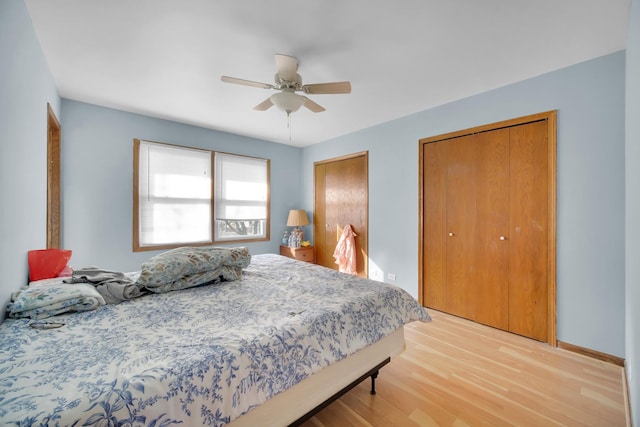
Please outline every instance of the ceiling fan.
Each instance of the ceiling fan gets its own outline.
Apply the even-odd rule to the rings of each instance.
[[[274,105],[281,110],[289,114],[296,111],[303,106],[316,113],[324,111],[326,109],[304,95],[300,95],[295,92],[301,92],[305,94],[347,94],[351,92],[351,85],[349,81],[327,83],[309,84],[303,85],[301,76],[297,73],[298,69],[298,62],[296,58],[291,56],[276,53],[275,57],[277,72],[274,78],[274,84],[269,84],[225,76],[220,76],[223,82],[256,87],[266,89],[273,89],[281,91],[274,94],[261,103],[254,107],[254,110],[265,111]]]

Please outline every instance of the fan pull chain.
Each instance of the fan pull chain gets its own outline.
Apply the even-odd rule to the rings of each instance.
[[[287,111],[287,127],[289,130],[289,144],[291,144],[292,137],[291,124],[291,116],[289,111]]]

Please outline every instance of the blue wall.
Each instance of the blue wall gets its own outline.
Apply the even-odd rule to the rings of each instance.
[[[27,250],[46,247],[47,151],[47,102],[51,105],[59,120],[60,99],[34,31],[31,20],[23,0],[1,0],[0,5],[0,198],[2,205],[0,212],[0,270],[4,279],[0,282],[0,307],[4,307],[9,300],[11,293],[28,281]],[[4,309],[0,313],[0,322],[4,315]]]
[[[628,184],[626,188],[626,342],[626,366],[632,406],[633,425],[640,426],[640,380],[638,372],[638,363],[640,359],[640,310],[638,306],[640,299],[640,222],[640,191],[638,187],[640,180],[640,107],[640,65],[640,0],[632,0],[630,14],[629,30],[627,42],[626,97],[626,180]]]
[[[118,271],[131,271],[139,269],[141,263],[157,252],[132,252],[132,240],[133,142],[135,138],[271,159],[271,242],[247,243],[252,253],[277,253],[289,210],[300,206],[301,185],[299,181],[301,148],[293,147],[201,128],[63,99],[61,106],[64,119],[62,143],[62,175],[63,199],[62,223],[63,247],[74,250],[70,264],[76,268],[91,265]]]
[[[382,280],[390,273],[396,274],[396,283],[417,297],[418,276],[418,139],[554,109],[558,109],[557,148],[557,230],[557,330],[559,340],[622,357],[625,353],[624,322],[625,281],[624,270],[624,176],[625,53],[619,52],[554,72],[376,126],[307,148],[303,155],[304,207],[313,209],[313,162],[364,150],[369,151],[369,240],[370,276]]]

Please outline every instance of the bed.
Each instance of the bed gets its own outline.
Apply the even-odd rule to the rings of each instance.
[[[402,351],[404,344],[403,325],[413,321],[430,321],[429,314],[408,293],[394,286],[340,273],[334,270],[276,255],[254,255],[238,279],[144,295],[115,304],[106,304],[84,311],[60,314],[43,320],[24,318],[6,319],[0,326],[0,425],[122,425],[141,426],[204,425],[213,426],[286,425],[298,423],[337,393],[369,375]]]

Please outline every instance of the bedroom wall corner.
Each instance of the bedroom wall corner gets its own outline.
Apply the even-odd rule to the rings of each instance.
[[[0,4],[0,98],[0,197],[4,205],[0,212],[0,244],[2,248],[0,259],[0,270],[4,276],[0,288],[0,303],[3,307],[0,319],[4,317],[4,307],[9,301],[11,293],[27,283],[28,277],[27,251],[46,247],[47,151],[47,104],[49,103],[60,121],[60,98],[31,21],[27,7],[23,0],[3,0]]]
[[[640,119],[640,81],[637,77],[640,73],[640,0],[632,0],[631,4],[626,56],[626,129],[625,176],[626,188],[625,243],[626,317],[625,321],[626,331],[626,371],[629,384],[629,395],[633,425],[640,426],[640,382],[638,370],[638,362],[640,358],[640,310],[638,310],[638,301],[640,301],[640,265],[638,261],[640,257],[640,224],[638,220],[640,216],[640,194],[636,183],[640,182]]]

